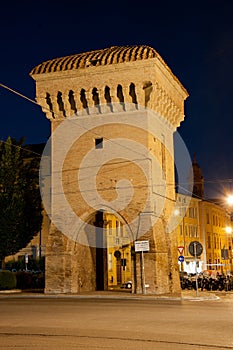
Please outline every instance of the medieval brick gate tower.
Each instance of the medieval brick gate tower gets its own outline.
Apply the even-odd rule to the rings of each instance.
[[[51,219],[51,224],[46,253],[46,280],[45,293],[77,293],[88,291],[113,289],[130,279],[133,283],[132,292],[152,294],[179,293],[180,289],[177,255],[177,245],[175,229],[169,229],[169,222],[173,212],[175,200],[173,134],[184,118],[184,101],[188,96],[187,92],[154,48],[146,46],[114,47],[60,58],[41,63],[31,71],[31,75],[36,82],[36,98],[46,116],[51,122],[51,137],[43,157],[44,161],[51,165],[51,173],[42,163],[42,195],[45,208]],[[145,252],[135,252],[135,241],[143,241],[150,249]]]

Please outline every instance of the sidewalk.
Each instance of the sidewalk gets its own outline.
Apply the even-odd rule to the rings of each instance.
[[[182,290],[181,295],[176,296],[170,295],[132,294],[129,290],[111,291],[96,291],[84,293],[76,294],[44,294],[43,292],[31,291],[11,290],[6,291],[0,291],[0,297],[5,297],[40,298],[62,298],[93,299],[97,298],[106,299],[116,299],[139,300],[172,300],[177,301],[188,300],[193,301],[216,300],[233,301],[233,292],[218,292],[198,291],[198,293],[194,290]]]

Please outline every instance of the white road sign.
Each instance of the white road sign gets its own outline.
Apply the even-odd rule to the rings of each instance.
[[[149,251],[149,241],[135,241],[135,252],[145,251]]]

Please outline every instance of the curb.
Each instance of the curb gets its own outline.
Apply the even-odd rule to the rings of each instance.
[[[124,294],[113,293],[109,294],[108,292],[104,292],[101,294],[97,292],[88,294],[48,294],[32,292],[27,292],[20,290],[5,290],[0,292],[0,296],[8,297],[8,298],[17,296],[17,298],[24,298],[47,299],[65,299],[63,298],[72,299],[110,299],[114,300],[118,299],[123,300],[143,300],[147,301],[150,300],[175,301],[204,301],[209,300],[213,301],[221,299],[219,296],[213,295],[200,296],[188,295],[175,296],[155,295],[147,295],[126,293]]]
[[[13,294],[22,293],[22,290],[16,289],[12,289],[14,290],[0,290],[0,294]]]

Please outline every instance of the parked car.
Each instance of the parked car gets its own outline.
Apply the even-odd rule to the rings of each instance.
[[[121,288],[130,289],[132,289],[132,281],[128,281],[124,283],[121,285]]]

